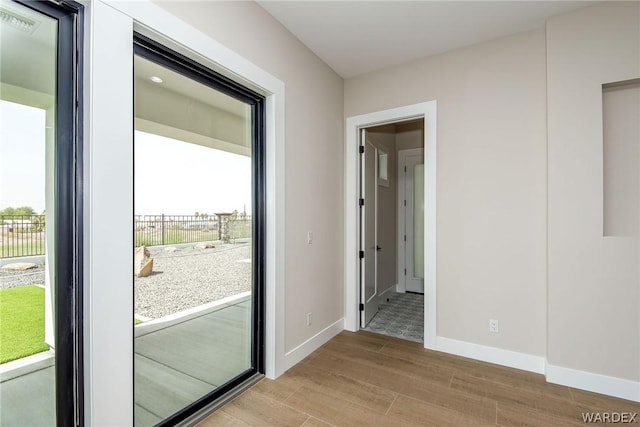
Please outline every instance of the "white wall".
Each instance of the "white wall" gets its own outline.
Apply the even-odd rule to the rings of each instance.
[[[286,86],[286,129],[285,178],[286,215],[285,317],[286,331],[285,342],[286,352],[291,350],[344,317],[343,261],[343,120],[343,80],[258,5],[252,2],[161,2],[156,3],[168,11],[283,81]],[[313,313],[311,326],[306,326],[306,315],[309,311]],[[313,244],[307,245],[307,231],[313,231]]]
[[[640,380],[640,298],[638,268],[638,237],[603,237],[603,161],[602,84],[640,77],[640,4],[636,2],[611,2],[550,19],[547,26],[549,190],[549,311],[548,360],[552,365],[634,381]],[[637,169],[639,163],[637,156],[634,160]],[[640,386],[636,392],[640,400]]]
[[[520,34],[345,80],[345,117],[433,100],[438,101],[437,194],[437,336],[535,355],[544,355],[546,350],[546,148],[545,31],[540,30]],[[488,330],[488,319],[499,319],[500,334],[491,334]]]

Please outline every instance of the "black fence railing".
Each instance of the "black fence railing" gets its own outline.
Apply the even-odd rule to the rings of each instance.
[[[0,215],[0,258],[20,257],[25,256],[44,255],[45,251],[45,215]]]
[[[135,246],[145,246],[168,245],[184,243],[193,243],[219,240],[222,232],[225,241],[251,237],[252,227],[251,216],[242,214],[220,216],[214,215],[138,215],[134,217],[135,240]],[[0,215],[0,258],[45,255],[45,215]]]
[[[228,238],[234,239],[251,237],[251,218],[247,215],[237,215],[225,216],[221,219],[218,215],[162,215],[135,215],[135,246],[146,246],[167,245],[220,240],[221,230],[228,231]],[[223,225],[227,226],[226,230]]]

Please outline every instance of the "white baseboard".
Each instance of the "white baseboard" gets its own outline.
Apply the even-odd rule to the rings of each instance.
[[[633,401],[640,402],[640,382],[632,381],[609,376],[547,364],[546,367],[546,376],[547,382],[571,387],[616,397]]]
[[[380,304],[386,302],[387,295],[385,294],[390,293],[395,293],[396,285],[392,285],[379,294],[378,294],[377,298],[378,300],[378,304]]]
[[[438,336],[436,339],[436,350],[469,358],[536,373],[544,374],[545,370],[545,361],[544,357],[536,356],[508,350],[476,344]]]
[[[289,369],[301,361],[335,336],[344,330],[344,318],[337,321],[324,329],[295,348],[285,354],[284,367],[284,371]]]

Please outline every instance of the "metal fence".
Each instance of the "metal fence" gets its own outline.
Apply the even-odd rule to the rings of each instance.
[[[148,246],[177,244],[219,240],[221,228],[220,218],[215,215],[164,215],[138,215],[134,217],[135,246]],[[41,255],[45,255],[45,215],[1,215],[0,220],[1,233],[0,238],[0,258],[5,258]],[[240,214],[228,216],[227,229],[230,240],[252,237],[252,221],[249,215]]]
[[[148,246],[177,244],[219,240],[221,228],[220,218],[216,215],[162,215],[141,215],[135,216],[135,246]],[[228,221],[228,228],[231,239],[246,238],[251,236],[252,229],[250,216],[241,214],[231,216]]]
[[[45,251],[45,215],[0,215],[0,258],[18,257],[25,256],[44,255]]]

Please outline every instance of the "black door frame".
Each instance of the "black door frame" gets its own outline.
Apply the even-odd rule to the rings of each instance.
[[[79,426],[84,424],[83,321],[83,271],[82,267],[83,239],[82,185],[83,135],[83,114],[82,83],[84,6],[72,1],[37,1],[15,0],[19,4],[56,20],[58,24],[56,74],[54,173],[55,180],[54,213],[55,234],[54,319],[55,351],[55,390],[56,424],[60,426]]]
[[[252,285],[252,342],[251,367],[234,378],[161,422],[156,426],[172,426],[197,414],[210,405],[223,399],[238,388],[263,375],[265,367],[264,357],[265,351],[265,286],[266,196],[265,111],[265,97],[254,91],[145,36],[135,32],[134,37],[134,54],[156,63],[232,97],[251,106],[252,124],[252,214],[252,238],[253,242]]]

